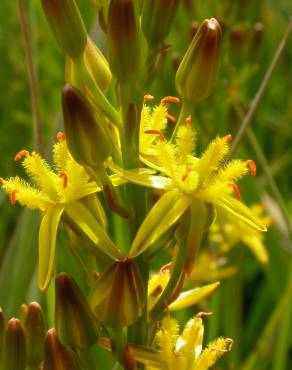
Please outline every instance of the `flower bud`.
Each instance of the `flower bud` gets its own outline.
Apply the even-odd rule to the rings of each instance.
[[[86,46],[84,50],[84,55],[85,63],[88,69],[92,75],[96,83],[102,92],[106,92],[110,85],[112,79],[112,75],[107,61],[105,57],[92,40],[88,37]],[[65,75],[66,81],[67,83],[76,86],[80,90],[81,90],[85,96],[86,92],[82,84],[80,84],[78,78],[75,76],[79,73],[74,64],[73,60],[69,57],[66,58]]]
[[[12,318],[8,323],[7,327],[7,331],[4,344],[4,349],[3,353],[2,366],[3,369],[16,370],[21,370],[25,369],[26,365],[26,342],[25,333],[21,323],[18,319]]]
[[[38,367],[43,359],[44,350],[45,328],[43,312],[40,305],[36,302],[33,302],[28,305],[27,310],[24,321],[24,325],[26,330],[27,348],[27,364],[32,367]]]
[[[62,102],[64,121],[65,130],[68,147],[72,156],[79,164],[93,167],[102,165],[104,161],[108,158],[111,152],[111,142],[108,134],[106,131],[106,122],[102,123],[96,120],[90,106],[80,92],[70,85],[66,85],[63,90],[62,98]]]
[[[221,27],[216,19],[212,18],[202,22],[187,51],[180,65],[176,74],[176,87],[184,103],[191,104],[206,98],[211,94],[219,63],[221,39]]]
[[[91,311],[87,301],[80,289],[73,279],[67,273],[59,273],[56,279],[56,294],[55,317],[56,329],[62,342],[73,347],[82,348],[87,348],[97,343],[98,337],[98,331],[96,319]]]
[[[149,45],[153,47],[157,47],[165,38],[168,34],[170,30],[171,26],[179,4],[179,0],[148,0],[144,2],[142,14],[142,29],[145,36],[147,40]]]
[[[133,0],[111,0],[109,9],[108,20],[108,48],[109,62],[113,73],[119,81],[127,81],[136,76],[140,68],[140,45],[138,13],[138,8],[137,10],[138,3]]]
[[[81,370],[80,361],[76,354],[71,348],[66,346],[61,343],[57,336],[55,328],[51,328],[47,333],[45,340],[45,349],[43,370]]]
[[[64,54],[68,55],[72,58],[82,55],[84,49],[87,41],[87,35],[85,27],[78,8],[74,0],[42,0],[43,8],[47,19],[54,34],[55,38]]]
[[[89,299],[90,304],[98,320],[108,326],[116,328],[127,326],[135,322],[139,316],[141,316],[144,303],[144,287],[139,272],[133,259],[128,259],[124,261],[115,262],[108,267],[100,276],[96,282],[95,286],[90,294]]]

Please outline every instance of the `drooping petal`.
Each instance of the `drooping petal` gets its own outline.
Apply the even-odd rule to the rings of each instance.
[[[182,292],[176,300],[167,307],[171,311],[183,309],[192,306],[196,304],[200,301],[206,298],[217,290],[221,283],[217,282],[216,283],[210,284],[197,288],[192,289]]]
[[[241,202],[238,200],[228,195],[220,199],[216,200],[215,204],[221,207],[222,207],[248,225],[254,229],[264,232],[268,231],[267,230],[266,226],[264,225],[258,217],[254,215],[250,209]]]
[[[129,256],[134,256],[140,254],[148,248],[152,244],[165,232],[176,223],[192,202],[193,198],[187,194],[183,194],[175,190],[173,190],[165,193],[156,203],[152,208],[144,220],[137,233],[132,245]]]
[[[71,219],[82,231],[95,245],[107,255],[113,259],[118,260],[124,258],[120,251],[117,247],[109,237],[104,229],[97,220],[92,214],[83,204],[78,201],[67,204],[65,210],[66,213]]]
[[[39,232],[39,257],[38,280],[38,285],[41,291],[45,291],[48,287],[50,283],[53,274],[55,257],[56,241],[58,225],[61,217],[64,210],[64,206],[49,206],[43,216],[40,227]]]

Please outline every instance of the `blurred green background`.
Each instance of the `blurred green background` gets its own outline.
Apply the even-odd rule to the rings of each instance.
[[[235,248],[229,256],[231,262],[239,267],[239,273],[222,283],[222,287],[209,302],[207,308],[214,312],[214,318],[208,319],[208,340],[220,334],[233,338],[235,342],[233,350],[221,364],[222,368],[248,370],[259,369],[288,370],[292,368],[292,246],[291,233],[292,195],[292,38],[291,36],[252,122],[252,133],[245,136],[236,155],[245,158],[253,158],[259,167],[256,180],[248,178],[243,181],[241,187],[245,203],[265,202],[274,222],[267,233],[265,241],[270,258],[269,264],[264,269],[245,248]],[[148,93],[160,98],[167,95],[176,95],[174,83],[175,70],[195,31],[198,23],[205,18],[217,17],[223,26],[223,43],[222,62],[215,90],[211,97],[199,105],[195,117],[199,130],[199,145],[202,149],[217,134],[224,135],[230,133],[235,136],[244,115],[254,97],[288,24],[292,9],[292,0],[195,0],[183,0],[177,18],[167,41],[170,45],[167,61],[159,78]],[[22,173],[19,163],[13,161],[15,153],[22,149],[34,150],[35,146],[30,95],[22,34],[21,34],[17,1],[2,0],[0,4],[0,176],[7,177]],[[7,197],[0,191],[0,303],[7,317],[14,315],[19,316],[19,305],[35,299],[43,301],[36,288],[35,277],[37,254],[37,242],[38,218],[35,213],[22,209],[19,205],[11,206]],[[56,131],[63,126],[60,112],[60,92],[64,82],[64,59],[53,38],[44,17],[39,0],[25,0],[34,67],[37,75],[44,152],[48,154]],[[95,8],[90,0],[78,0],[78,4],[86,24],[98,46],[106,53],[106,42],[98,24]],[[283,199],[283,205],[290,222],[290,231],[277,198],[278,189]],[[62,250],[59,257],[61,266],[68,256]]]

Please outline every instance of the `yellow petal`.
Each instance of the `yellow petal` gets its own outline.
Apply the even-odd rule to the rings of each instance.
[[[166,193],[156,202],[144,220],[137,233],[132,245],[129,255],[134,256],[143,252],[152,244],[164,233],[172,226],[176,223],[192,202],[193,198],[187,194],[183,194],[175,190]]]
[[[55,255],[56,243],[57,231],[59,222],[64,209],[64,206],[51,206],[47,208],[42,219],[39,232],[39,256],[38,279],[38,285],[41,291],[45,291],[48,287],[50,283],[52,276],[54,268]]]
[[[254,229],[264,232],[268,231],[266,227],[257,216],[255,216],[249,208],[241,202],[234,198],[230,196],[225,196],[218,200],[217,200],[215,204],[221,207],[222,207],[248,225]]]
[[[120,251],[117,247],[109,237],[104,229],[97,220],[92,214],[82,203],[76,201],[66,205],[65,212],[70,218],[82,231],[95,245],[107,255],[113,259],[118,260],[124,258]]]
[[[183,309],[192,306],[196,304],[200,301],[206,298],[216,291],[220,285],[220,284],[221,283],[217,282],[212,284],[206,285],[202,287],[192,289],[182,292],[179,296],[174,302],[169,305],[168,309],[171,311]]]

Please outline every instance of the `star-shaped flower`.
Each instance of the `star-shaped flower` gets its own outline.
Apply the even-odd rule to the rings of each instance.
[[[22,205],[32,209],[39,209],[43,212],[39,233],[39,263],[38,282],[39,288],[43,291],[47,289],[51,280],[54,268],[57,231],[60,220],[63,215],[75,223],[88,238],[97,246],[113,259],[118,259],[122,257],[120,252],[104,231],[104,226],[106,223],[105,216],[101,205],[98,200],[95,204],[97,205],[97,214],[93,215],[82,201],[85,198],[101,190],[90,178],[88,174],[81,165],[76,162],[69,153],[64,135],[60,132],[58,135],[59,142],[54,145],[53,150],[54,172],[50,167],[46,161],[36,152],[29,153],[28,151],[22,150],[16,155],[15,160],[19,160],[23,159],[22,164],[27,174],[35,185],[32,185],[28,182],[18,177],[13,177],[6,180],[1,178],[2,188],[10,197],[11,205],[17,201]]]

